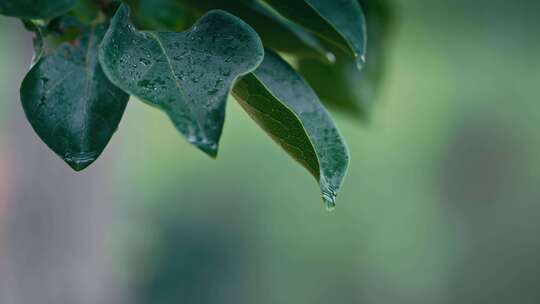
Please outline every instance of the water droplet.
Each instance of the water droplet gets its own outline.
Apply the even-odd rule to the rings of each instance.
[[[330,212],[335,210],[336,206],[336,192],[330,187],[326,189],[323,189],[322,194],[322,198],[326,208],[326,210]]]
[[[329,52],[328,51],[325,55],[326,59],[331,63],[335,63],[336,61],[336,57],[333,53]]]
[[[366,63],[366,59],[365,55],[361,54],[363,55],[357,55],[356,58],[356,62],[357,68],[358,70],[362,70],[365,67]]]
[[[335,210],[336,206],[335,202],[326,201],[325,204],[326,210],[329,212],[333,212]]]
[[[151,61],[145,58],[140,58],[139,62],[143,65],[146,66],[151,64]]]

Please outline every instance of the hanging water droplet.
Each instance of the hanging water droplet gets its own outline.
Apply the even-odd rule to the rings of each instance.
[[[336,206],[335,201],[328,200],[324,200],[326,210],[329,212],[331,212],[335,210]]]
[[[333,189],[329,188],[327,189],[322,191],[322,198],[326,208],[326,210],[330,212],[335,210],[336,206],[336,193]]]
[[[334,54],[330,52],[327,52],[325,55],[326,59],[331,63],[335,63],[336,62],[336,58]]]
[[[365,55],[361,54],[363,55],[357,55],[356,58],[356,62],[357,68],[358,70],[362,70],[365,67],[366,63],[366,59]]]

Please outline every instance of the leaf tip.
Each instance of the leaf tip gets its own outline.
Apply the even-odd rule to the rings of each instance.
[[[78,172],[82,171],[88,167],[94,161],[90,161],[85,163],[75,161],[71,161],[65,160],[68,165],[75,171]]]
[[[80,153],[66,153],[63,158],[66,163],[74,170],[77,172],[79,172],[85,169],[91,165],[97,158],[97,153],[92,153],[94,152],[87,153],[84,152]]]
[[[198,142],[190,142],[193,144],[198,148],[209,156],[214,159],[217,158],[218,150],[217,144],[216,143]]]

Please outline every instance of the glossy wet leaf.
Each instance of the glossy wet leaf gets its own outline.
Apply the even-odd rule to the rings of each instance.
[[[354,61],[348,57],[337,52],[337,62],[333,65],[324,64],[314,60],[300,60],[298,64],[299,71],[310,84],[324,103],[331,107],[342,111],[347,114],[369,120],[369,114],[371,107],[377,98],[381,84],[383,80],[385,61],[385,54],[391,21],[388,5],[384,0],[361,0],[362,6],[365,10],[368,27],[369,44],[368,49],[369,54],[365,68],[360,71],[356,68]]]
[[[71,9],[75,4],[76,0],[0,0],[0,14],[16,17],[23,19],[50,19],[62,15]]]
[[[294,55],[301,58],[307,58],[316,59],[322,61],[328,61],[330,54],[328,50],[322,45],[314,35],[294,23],[279,15],[268,6],[257,0],[229,1],[231,0],[188,0],[187,2],[194,7],[204,12],[213,9],[222,9],[231,13],[240,18],[253,27],[260,37],[265,47],[276,51]]]
[[[79,171],[90,165],[102,152],[116,130],[123,114],[129,96],[112,84],[103,73],[100,67],[97,56],[98,46],[106,30],[106,26],[100,25],[90,29],[78,40],[74,44],[66,43],[60,46],[54,53],[44,56],[33,66],[24,79],[20,92],[22,102],[26,115],[32,126],[41,139],[57,154],[62,158],[75,170]]]
[[[127,92],[166,112],[178,130],[186,137],[188,141],[210,155],[215,156],[224,121],[225,105],[231,86],[238,76],[251,72],[260,64],[264,52],[261,41],[251,27],[236,17],[223,11],[214,10],[200,18],[192,28],[182,33],[138,31],[129,23],[129,10],[127,6],[121,6],[113,19],[108,32],[103,41],[99,56],[103,69],[111,81]]]
[[[320,37],[334,44],[354,58],[358,67],[362,67],[365,62],[367,36],[365,18],[362,9],[356,0],[264,0],[269,4],[286,17],[311,31]]]
[[[267,50],[262,64],[252,73],[241,78],[235,86],[233,92],[234,96],[253,119],[279,144],[295,159],[307,169],[319,182],[324,200],[330,209],[334,206],[336,193],[340,188],[348,167],[349,157],[347,148],[341,136],[332,119],[307,83],[297,74],[295,70],[276,54]]]

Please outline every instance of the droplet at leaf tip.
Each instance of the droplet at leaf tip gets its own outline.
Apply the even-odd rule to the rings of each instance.
[[[92,164],[99,156],[108,144],[122,117],[128,100],[129,95],[113,85],[105,76],[96,58],[100,42],[107,29],[106,24],[97,24],[81,30],[74,43],[68,42],[63,43],[49,54],[41,56],[24,78],[20,89],[21,101],[26,117],[41,140],[75,171],[82,171]]]
[[[365,68],[366,64],[366,58],[365,54],[361,54],[356,56],[356,65],[358,70],[363,70]]]
[[[335,205],[336,193],[340,188],[346,173],[349,161],[348,149],[338,129],[314,92],[300,75],[282,57],[267,49],[262,65],[252,75],[241,78],[234,90],[234,96],[240,104],[261,127],[279,144],[285,149],[287,153],[301,164],[318,180],[324,202],[329,210],[334,209]],[[276,127],[276,121],[281,125]],[[282,126],[287,126],[284,132]]]
[[[336,206],[335,202],[325,201],[325,207],[327,212],[333,212],[335,210]]]
[[[97,158],[97,153],[79,153],[77,154],[66,154],[63,158],[64,160],[74,171],[79,172],[89,167]]]
[[[331,212],[335,210],[336,206],[336,194],[334,191],[328,190],[330,191],[323,191],[322,194],[322,198],[325,205],[326,210],[329,212]]]

